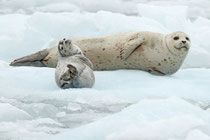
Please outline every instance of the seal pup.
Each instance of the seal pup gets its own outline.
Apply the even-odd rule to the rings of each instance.
[[[92,88],[95,82],[95,78],[93,72],[93,66],[89,59],[85,57],[79,47],[72,43],[71,40],[66,40],[64,37],[64,39],[60,41],[57,48],[58,48],[58,63],[56,67],[55,75],[55,79],[57,84],[59,87],[64,89],[69,88]]]
[[[73,43],[80,47],[85,56],[90,59],[94,66],[95,70],[105,70],[128,69],[138,69],[149,72],[153,74],[160,75],[166,75],[175,73],[181,66],[189,50],[190,46],[190,40],[189,36],[185,33],[181,32],[176,32],[169,34],[164,35],[159,33],[149,32],[128,32],[126,33],[121,33],[107,36],[103,37],[91,38],[78,38],[72,39]],[[37,66],[56,67],[57,63],[57,51],[56,47],[52,47],[31,55],[18,59],[11,63],[12,66],[24,66],[28,65]]]

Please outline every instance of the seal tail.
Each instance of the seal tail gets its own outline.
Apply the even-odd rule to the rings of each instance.
[[[22,57],[23,58],[19,58],[10,63],[10,66],[29,66],[42,67],[46,67],[46,66],[43,62],[42,60],[49,54],[49,50],[47,49],[45,49],[43,50],[30,55]]]

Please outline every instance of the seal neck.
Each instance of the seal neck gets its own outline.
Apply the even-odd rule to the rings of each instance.
[[[172,55],[177,56],[179,56],[177,54],[173,53],[170,49],[168,45],[168,40],[170,39],[167,34],[166,36],[165,34],[164,39],[165,45],[168,50]]]

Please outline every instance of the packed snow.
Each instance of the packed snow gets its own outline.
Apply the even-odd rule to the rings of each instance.
[[[142,0],[104,0],[100,1],[94,0],[18,0],[0,0],[0,96],[0,140],[64,140],[70,138],[74,140],[102,140],[181,140],[210,140],[210,46],[210,42],[209,38],[210,34],[210,0]],[[55,69],[51,68],[19,67],[10,67],[8,63],[17,58],[35,52],[48,47],[65,37],[93,37],[106,35],[121,32],[128,32],[131,31],[147,31],[158,32],[166,34],[175,31],[183,31],[190,35],[192,43],[189,53],[181,69],[175,74],[168,76],[155,76],[143,71],[135,70],[95,71],[96,82],[92,89],[69,89],[63,90],[57,87],[54,77]]]

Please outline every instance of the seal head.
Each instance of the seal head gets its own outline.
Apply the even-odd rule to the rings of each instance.
[[[186,34],[182,32],[174,32],[174,33],[166,35],[165,38],[165,42],[167,47],[172,55],[179,56],[186,56],[189,50],[191,42],[189,36]]]
[[[67,41],[65,38],[63,40],[59,41],[58,48],[59,54],[63,57],[72,56],[78,54],[82,55],[82,51],[78,48],[80,47],[77,47],[73,46],[72,41],[68,39]]]

